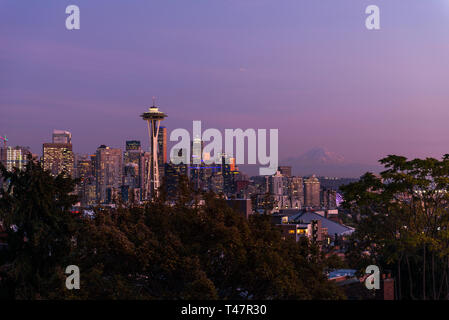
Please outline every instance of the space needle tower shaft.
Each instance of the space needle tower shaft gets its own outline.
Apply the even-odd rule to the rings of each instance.
[[[160,121],[164,120],[168,116],[160,111],[158,107],[155,106],[154,99],[153,101],[153,106],[149,108],[149,110],[141,115],[142,119],[147,122],[149,138],[150,142],[150,152],[151,156],[149,166],[148,175],[145,183],[144,198],[145,200],[149,200],[151,195],[152,199],[158,195],[158,190],[160,186],[160,180],[158,160],[158,138],[160,126]]]

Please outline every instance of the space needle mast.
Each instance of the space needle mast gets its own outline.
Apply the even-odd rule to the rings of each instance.
[[[153,106],[149,108],[149,110],[141,115],[143,120],[147,121],[150,144],[150,149],[151,155],[147,179],[146,178],[144,199],[149,201],[150,197],[150,191],[151,193],[151,198],[157,196],[160,183],[159,175],[158,158],[158,137],[160,125],[160,121],[164,120],[167,115],[160,111],[158,107],[156,107],[155,103],[155,99],[153,96]]]

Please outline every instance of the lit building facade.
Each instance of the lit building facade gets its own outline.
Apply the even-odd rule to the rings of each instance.
[[[92,162],[94,158],[92,155],[79,156],[76,162],[76,178],[80,179],[80,183],[75,187],[76,192],[78,195],[80,200],[81,206],[88,206],[96,204],[96,195],[95,190],[96,186],[95,181],[95,171]]]
[[[113,196],[120,194],[120,189],[122,182],[122,174],[123,170],[122,163],[122,149],[111,148],[103,145],[97,149],[96,156],[96,198],[101,203],[111,203],[115,200]]]
[[[304,180],[304,203],[305,207],[320,207],[321,202],[320,199],[320,183],[318,178],[314,175]]]
[[[124,154],[124,158],[123,185],[128,187],[128,189],[141,189],[141,180],[145,179],[141,174],[140,168],[142,164],[141,159],[143,155],[143,150],[142,150],[140,141],[133,140],[131,141],[126,141],[126,150]],[[137,200],[140,200],[140,194],[139,196]]]
[[[53,130],[52,139],[52,143],[65,144],[72,144],[72,136],[70,132],[69,131],[59,130]]]
[[[321,193],[321,203],[324,209],[336,209],[337,207],[337,193],[335,190],[329,189],[323,189]]]
[[[291,177],[292,175],[292,167],[290,166],[279,166],[279,168],[278,169],[281,174],[285,177]]]
[[[60,143],[43,143],[43,169],[49,171],[51,175],[56,176],[63,173],[67,176],[74,177],[74,155],[72,149],[72,144]]]
[[[161,178],[164,174],[163,170],[164,166],[167,162],[167,131],[166,127],[161,126],[159,130],[158,137],[158,162],[159,168],[163,168],[160,172]]]
[[[24,169],[28,161],[28,157],[31,153],[28,148],[19,146],[14,147],[8,147],[0,149],[0,160],[7,170],[11,172],[15,168],[22,170]]]

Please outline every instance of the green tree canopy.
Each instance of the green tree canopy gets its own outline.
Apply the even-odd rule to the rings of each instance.
[[[397,279],[397,295],[401,298],[441,299],[448,297],[449,289],[447,276],[449,256],[449,192],[449,156],[445,155],[441,160],[430,158],[409,160],[404,157],[391,155],[379,161],[386,169],[378,176],[368,173],[361,177],[360,181],[348,185],[342,188],[344,199],[344,207],[350,210],[357,218],[358,222],[354,246],[351,259],[358,251],[360,259],[381,265],[386,269],[392,269]]]
[[[337,287],[327,279],[324,273],[326,261],[319,249],[306,239],[298,243],[292,240],[282,240],[280,231],[271,224],[269,216],[257,215],[248,220],[241,214],[229,207],[223,199],[211,193],[199,195],[192,190],[185,179],[181,179],[176,202],[166,202],[162,192],[160,198],[144,206],[125,206],[121,203],[116,209],[96,207],[93,216],[75,215],[69,211],[77,199],[71,195],[75,182],[61,176],[54,178],[35,164],[31,164],[22,172],[2,172],[9,181],[8,189],[2,190],[0,202],[0,213],[8,234],[8,249],[0,253],[1,285],[7,289],[4,294],[14,298],[31,299],[217,299],[333,299],[344,298]],[[68,265],[79,265],[81,276],[81,290],[65,290],[65,276],[63,272]]]

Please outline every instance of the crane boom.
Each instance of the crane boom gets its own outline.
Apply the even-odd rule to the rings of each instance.
[[[8,141],[8,138],[5,136],[7,135],[3,136],[0,136],[0,139],[3,140],[4,144],[5,148]]]

